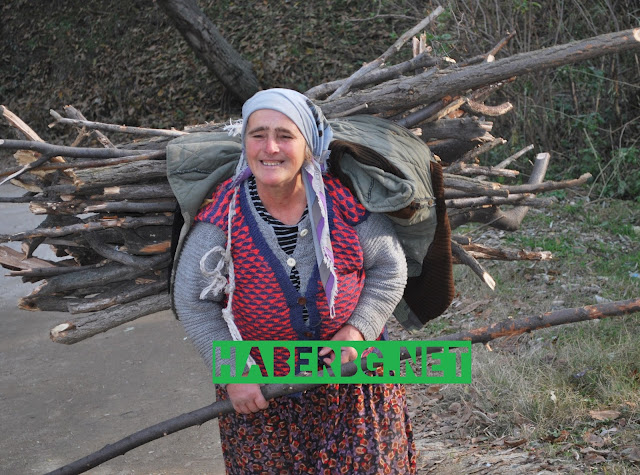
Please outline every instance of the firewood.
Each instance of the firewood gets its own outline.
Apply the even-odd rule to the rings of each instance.
[[[169,294],[165,294],[149,296],[127,303],[113,306],[101,311],[85,314],[80,317],[76,317],[58,325],[50,330],[50,337],[55,343],[72,344],[134,320],[141,317],[162,311],[170,308]]]
[[[123,282],[109,290],[91,298],[77,299],[67,303],[68,310],[71,314],[94,312],[106,309],[110,307],[135,301],[145,297],[154,295],[166,292],[168,285],[167,270],[159,275],[151,275],[150,278],[144,279],[145,276],[131,281],[127,281]]]
[[[14,151],[18,166],[5,168],[1,175],[29,192],[21,197],[0,197],[0,202],[28,202],[31,213],[47,215],[38,228],[0,237],[0,242],[21,241],[23,253],[0,259],[0,263],[27,282],[42,282],[38,288],[22,299],[20,305],[33,309],[53,308],[110,315],[108,327],[129,317],[118,316],[118,308],[131,308],[134,314],[142,314],[136,305],[146,299],[164,297],[164,281],[148,278],[149,272],[167,272],[176,202],[166,179],[165,149],[170,139],[190,133],[221,130],[223,124],[200,124],[180,130],[161,130],[89,121],[75,107],[65,106],[65,117],[53,110],[54,126],[73,126],[77,132],[71,146],[47,144],[16,115],[4,108],[0,111],[28,140],[0,140],[0,148]],[[536,196],[542,192],[580,186],[589,179],[588,173],[576,179],[554,182],[544,180],[550,155],[538,154],[527,185],[507,184],[520,173],[507,167],[534,147],[528,146],[492,167],[481,162],[484,155],[505,143],[485,118],[509,113],[513,104],[501,100],[496,106],[485,103],[490,96],[519,75],[624,50],[640,49],[640,29],[609,34],[541,50],[496,59],[496,55],[513,36],[511,32],[485,54],[457,62],[450,58],[431,56],[419,39],[414,59],[383,68],[393,54],[414,35],[411,31],[401,36],[396,44],[351,77],[321,84],[306,92],[316,100],[328,117],[342,117],[354,114],[378,114],[408,128],[421,137],[444,166],[446,204],[452,229],[473,221],[499,229],[517,230],[529,207],[547,206],[553,198]],[[498,246],[490,248],[471,242],[453,247],[457,261],[470,266],[490,286],[493,281],[477,260],[546,259],[547,253],[508,250]],[[62,262],[39,262],[30,256],[41,245],[49,245]],[[103,132],[134,134],[140,137],[133,142],[115,145]],[[54,341],[70,341],[66,336],[95,334],[94,330],[77,332],[69,327],[56,330]],[[74,327],[99,328],[99,323],[74,323]],[[130,283],[140,278],[145,279],[145,288]],[[79,146],[97,138],[97,147]],[[130,299],[152,291],[156,294],[134,300]],[[501,177],[501,184],[491,181],[493,177]]]
[[[30,296],[41,295],[49,295],[75,289],[95,286],[130,280],[145,274],[154,267],[148,267],[142,268],[124,265],[116,262],[110,262],[99,268],[93,269],[89,269],[67,274],[58,275],[50,278],[43,284],[33,290]],[[165,268],[168,263],[164,259],[154,262],[155,268],[159,268],[163,263]]]

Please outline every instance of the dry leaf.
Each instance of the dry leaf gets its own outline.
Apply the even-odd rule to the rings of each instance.
[[[553,440],[554,443],[558,443],[563,442],[567,440],[570,434],[569,431],[565,430],[562,430],[558,436],[554,439]]]
[[[517,447],[526,443],[528,439],[523,438],[521,439],[506,439],[504,440],[504,444],[510,447]]]
[[[628,448],[621,451],[621,455],[622,455],[627,459],[632,462],[640,462],[640,447],[630,447],[632,448]]]
[[[590,453],[585,456],[585,461],[586,461],[592,464],[602,463],[606,462],[606,459],[600,455],[594,453]]]
[[[613,410],[603,410],[601,411],[588,411],[592,418],[601,421],[610,420],[614,420],[620,416],[620,412]]]
[[[603,438],[597,435],[590,432],[586,432],[583,437],[583,440],[588,444],[594,447],[600,447],[604,446],[604,442]]]

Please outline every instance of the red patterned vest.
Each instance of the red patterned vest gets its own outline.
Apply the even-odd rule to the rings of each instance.
[[[232,310],[236,324],[244,340],[329,340],[348,320],[356,306],[364,283],[363,255],[359,240],[353,226],[367,219],[369,213],[336,178],[325,174],[324,179],[326,189],[330,231],[338,283],[338,292],[335,304],[335,319],[330,319],[328,304],[316,264],[305,294],[300,294],[291,282],[288,271],[284,269],[265,241],[250,210],[250,198],[242,185],[236,197],[236,213],[232,220],[232,253],[236,287],[234,292]],[[227,234],[228,213],[230,201],[234,195],[230,179],[219,186],[210,204],[203,208],[195,220],[213,223]],[[274,356],[275,375],[287,374],[288,366],[285,362],[288,356],[284,350]],[[264,368],[259,354],[255,351],[252,355],[264,373]],[[309,317],[307,325],[303,319],[303,308],[306,304]]]

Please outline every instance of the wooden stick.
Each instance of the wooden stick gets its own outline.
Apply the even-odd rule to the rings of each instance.
[[[151,282],[137,283],[138,279],[133,281],[125,282],[107,292],[102,293],[95,297],[75,300],[67,305],[69,312],[73,314],[93,312],[100,311],[118,305],[124,304],[150,296],[155,296],[166,291],[168,286],[167,272],[159,276],[154,276],[156,280],[152,280]]]
[[[115,306],[79,317],[58,325],[49,331],[51,340],[57,343],[72,344],[134,320],[141,317],[162,311],[170,308],[169,294],[161,294],[149,296],[127,303]]]
[[[0,107],[0,111],[5,119],[15,128],[17,129],[30,141],[44,142],[44,140],[30,127],[15,114],[9,110],[6,106],[2,105]]]
[[[516,160],[522,156],[526,153],[534,148],[533,144],[530,144],[514,154],[510,156],[495,166],[498,168],[505,168],[511,164],[512,162]]]
[[[539,261],[552,259],[552,253],[548,251],[534,251],[516,250],[500,248],[490,248],[490,247],[474,243],[463,245],[463,249],[471,256],[476,259],[513,261],[518,260],[535,260]]]
[[[91,168],[95,168],[122,164],[145,160],[153,160],[165,158],[166,154],[166,150],[161,150],[145,154],[125,156],[117,158],[110,158],[98,160],[77,160],[70,163],[54,163],[46,165],[39,164],[35,165],[30,164],[30,168],[36,168],[43,171]],[[4,170],[0,174],[1,176],[18,171],[24,170],[25,166],[21,168],[16,167]],[[46,162],[45,159],[42,163]]]
[[[474,344],[485,343],[501,337],[514,336],[539,329],[597,319],[631,314],[640,311],[640,298],[609,303],[561,310],[536,316],[525,317],[518,319],[508,319],[488,326],[441,336],[427,341],[470,341]],[[224,400],[172,418],[138,431],[93,453],[51,472],[45,475],[77,475],[152,441],[190,427],[203,424],[208,421],[234,412],[230,400]],[[298,384],[294,385],[270,384],[262,387],[264,398],[269,400],[286,395],[313,389],[322,384]],[[356,374],[358,367],[352,362],[342,365],[341,375]],[[438,347],[427,347],[427,353],[437,351]],[[404,352],[400,359],[407,359],[411,356]],[[367,365],[364,357],[361,364]],[[419,356],[423,356],[421,351]]]
[[[146,257],[134,256],[126,252],[120,251],[100,240],[96,233],[90,233],[85,236],[85,240],[96,253],[105,258],[124,265],[142,269],[151,269],[156,268],[164,263],[168,264],[170,257],[168,254],[159,254],[152,257]]]
[[[105,167],[90,168],[77,170],[75,173],[74,184],[78,190],[100,187],[128,184],[151,180],[158,180],[162,179],[165,183],[167,173],[165,161],[155,160],[142,160],[140,161],[127,163]],[[100,149],[106,151],[111,149]]]
[[[165,199],[163,200],[131,201],[108,201],[104,202],[82,201],[78,200],[61,202],[59,201],[51,202],[39,200],[35,200],[30,203],[30,210],[34,215],[51,214],[67,214],[72,215],[99,212],[108,213],[147,213],[170,212],[175,210],[176,206],[176,199]]]
[[[87,270],[100,268],[106,264],[106,262],[102,262],[97,264],[89,265],[63,266],[53,265],[51,267],[33,268],[16,271],[12,271],[8,274],[11,276],[20,276],[29,278],[32,281],[40,280],[46,278],[64,274]],[[0,246],[1,250],[5,246]]]
[[[85,233],[103,229],[119,227],[124,228],[135,228],[145,226],[170,226],[173,222],[173,215],[161,215],[137,217],[109,218],[102,219],[98,221],[92,221],[52,228],[38,228],[33,230],[21,232],[11,235],[0,235],[0,242],[4,242],[21,241],[37,237],[58,237],[78,233]]]
[[[348,92],[354,82],[368,73],[380,67],[394,54],[398,52],[407,41],[417,34],[442,13],[444,12],[443,6],[438,6],[432,13],[411,29],[406,32],[389,48],[378,58],[364,65],[355,73],[338,87],[329,98],[329,100],[334,100],[342,96]]]
[[[542,207],[549,206],[556,200],[552,198],[538,198],[534,195],[529,193],[509,195],[508,197],[492,196],[484,196],[472,198],[465,198],[446,200],[447,208],[459,208],[457,209],[479,207],[494,206],[508,204],[523,206],[527,206]]]
[[[87,121],[86,117],[78,110],[74,107],[70,105],[67,105],[63,107],[68,118],[83,121]],[[97,130],[92,130],[92,135],[94,135],[99,142],[106,148],[116,148],[109,138],[104,135],[101,131]],[[82,128],[84,131],[85,127]]]
[[[24,254],[9,247],[0,245],[0,264],[3,266],[14,269],[18,269],[26,271],[33,271],[36,269],[51,268],[55,267],[55,264],[49,261],[32,257],[28,257]]]
[[[114,149],[86,148],[55,145],[43,142],[4,139],[0,139],[0,149],[23,150],[32,150],[43,154],[58,155],[73,158],[109,158],[124,157],[147,153],[157,153],[157,150],[136,150]]]
[[[430,67],[442,64],[444,61],[440,58],[433,57],[427,51],[418,56],[399,64],[375,70],[366,75],[356,79],[351,85],[351,88],[360,87],[372,84],[377,84],[400,76],[407,71],[413,71],[421,68]],[[320,99],[333,92],[349,78],[328,82],[314,87],[303,93],[311,99]]]
[[[54,156],[45,154],[39,158],[34,161],[27,164],[20,168],[16,171],[12,173],[0,182],[0,186],[5,183],[20,176],[30,170],[36,168],[50,160]]]
[[[104,130],[114,132],[142,135],[153,136],[176,137],[188,134],[188,132],[173,130],[147,128],[143,128],[121,125],[103,123],[84,120],[78,120],[63,117],[52,108],[49,113],[56,119],[55,123],[49,125],[49,127],[53,127],[56,123],[72,125],[82,127],[86,127],[90,129]]]
[[[32,291],[30,296],[41,295],[48,295],[66,292],[72,290],[97,286],[102,286],[116,282],[134,279],[148,272],[165,264],[166,268],[166,259],[154,261],[155,265],[144,268],[129,266],[114,262],[108,263],[102,267],[95,269],[90,269],[68,274],[59,275],[51,278]]]
[[[602,35],[566,44],[558,45],[526,53],[520,53],[491,62],[443,71],[428,77],[420,75],[392,80],[362,91],[353,91],[348,95],[335,99],[328,99],[319,103],[325,115],[329,117],[364,103],[369,104],[369,113],[374,114],[396,110],[399,104],[408,109],[432,102],[447,95],[455,95],[462,91],[483,86],[524,74],[541,71],[618,52],[640,50],[640,27]]]
[[[462,264],[467,266],[492,290],[494,290],[496,285],[495,281],[491,276],[474,257],[469,254],[465,249],[452,239],[451,246],[453,256]]]

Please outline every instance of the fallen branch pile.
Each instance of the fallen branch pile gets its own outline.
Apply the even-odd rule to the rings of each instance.
[[[45,218],[36,229],[0,237],[0,242],[21,242],[21,252],[0,244],[0,264],[25,281],[42,283],[17,304],[22,309],[70,312],[69,320],[52,329],[51,338],[56,342],[73,343],[145,315],[169,308],[167,289],[173,216],[176,203],[166,179],[165,148],[170,139],[187,133],[219,130],[222,124],[206,124],[179,130],[144,129],[89,121],[71,105],[64,108],[64,116],[52,110],[53,126],[67,126],[78,134],[68,147],[46,143],[16,115],[2,106],[1,115],[24,136],[24,140],[0,139],[0,149],[15,151],[16,166],[1,173],[0,184],[10,182],[27,190],[22,197],[0,197],[0,202],[29,203],[30,211]],[[461,62],[432,56],[423,39],[414,39],[414,59],[393,66],[383,67],[388,58],[442,11],[438,10],[398,40],[387,52],[348,79],[322,84],[305,93],[319,103],[330,119],[364,112],[388,118],[418,133],[445,165],[446,204],[453,230],[468,222],[478,222],[509,231],[518,229],[529,207],[545,206],[551,199],[536,197],[537,193],[582,185],[590,175],[563,182],[544,181],[550,154],[538,153],[527,184],[505,185],[490,180],[497,177],[504,181],[518,178],[518,172],[508,167],[535,148],[531,145],[494,166],[481,165],[480,157],[506,141],[491,134],[493,123],[487,119],[513,110],[510,103],[491,105],[485,103],[492,93],[519,74],[627,50],[640,49],[640,29],[619,32],[498,60],[494,58],[513,35],[508,35],[487,54]],[[550,253],[491,248],[454,236],[454,259],[469,266],[492,288],[495,284],[476,259],[550,259]],[[104,133],[132,133],[138,140],[116,146]],[[60,260],[36,258],[33,253],[41,245],[49,245]]]

